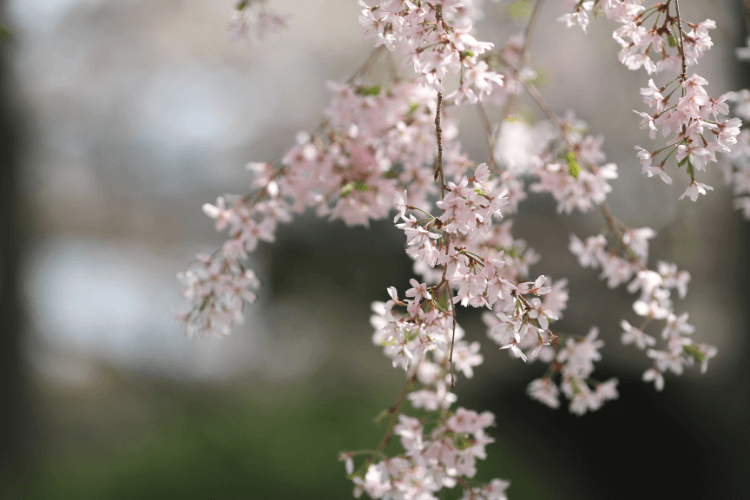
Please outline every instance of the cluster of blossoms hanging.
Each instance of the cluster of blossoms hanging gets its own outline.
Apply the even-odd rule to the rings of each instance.
[[[708,164],[717,161],[717,153],[730,153],[740,132],[741,120],[737,118],[721,119],[730,113],[726,102],[733,94],[727,93],[713,99],[703,88],[709,83],[697,73],[687,77],[687,68],[697,62],[713,44],[708,30],[717,28],[715,22],[709,19],[697,24],[681,20],[678,1],[669,0],[647,8],[641,5],[641,0],[598,0],[594,1],[567,2],[567,12],[560,19],[570,27],[577,23],[585,30],[588,23],[588,12],[599,12],[623,25],[612,34],[622,47],[619,56],[620,61],[631,70],[645,69],[649,75],[664,71],[678,73],[677,77],[658,87],[652,78],[640,92],[645,103],[656,111],[652,113],[635,111],[642,119],[640,127],[649,130],[650,139],[655,139],[658,132],[669,139],[664,147],[651,151],[636,145],[643,173],[649,177],[658,176],[667,184],[672,184],[672,179],[665,170],[666,161],[674,154],[679,167],[685,166],[691,183],[680,198],[688,197],[693,201],[713,188],[696,180],[696,171],[705,171]]]
[[[750,219],[750,181],[750,129],[742,128],[737,136],[737,143],[729,152],[719,155],[719,165],[724,175],[725,183],[733,189],[735,196],[735,207],[741,210],[745,219]],[[750,90],[744,89],[731,95],[728,100],[734,104],[734,115],[750,123]],[[750,56],[746,59],[750,60]]]
[[[357,495],[388,499],[435,499],[441,490],[461,486],[464,499],[504,499],[509,483],[497,478],[486,484],[475,483],[476,460],[484,458],[494,415],[454,407],[456,371],[469,378],[483,361],[478,341],[468,342],[457,318],[457,307],[483,308],[488,337],[514,358],[545,364],[547,373],[528,384],[528,396],[554,408],[559,407],[561,392],[569,401],[569,411],[580,416],[618,397],[616,378],[601,383],[591,378],[603,344],[596,326],[585,335],[562,333],[556,326],[568,304],[567,280],[530,275],[530,267],[540,260],[536,252],[512,234],[513,218],[528,191],[552,194],[560,213],[602,211],[608,232],[583,239],[571,235],[570,247],[582,267],[598,269],[611,289],[625,283],[629,292],[639,294],[632,310],[644,320],[637,328],[623,318],[621,341],[644,351],[655,364],[642,375],[661,391],[667,371],[678,375],[697,362],[704,372],[717,349],[690,339],[694,329],[674,307],[672,292],[684,299],[690,274],[662,261],[653,270],[648,268],[648,241],[656,235],[650,228],[628,228],[613,216],[605,200],[618,174],[616,165],[604,162],[603,138],[589,134],[586,125],[569,112],[561,118],[554,113],[533,84],[534,74],[526,47],[532,26],[500,48],[476,39],[473,21],[482,16],[480,0],[359,0],[365,37],[376,39],[374,52],[346,83],[329,83],[332,96],[322,124],[312,135],[298,134],[296,145],[277,161],[250,164],[253,192],[245,197],[226,195],[202,209],[229,238],[214,255],[201,255],[190,270],[180,275],[192,309],[178,316],[191,336],[226,335],[242,317],[245,303],[254,301],[259,280],[241,264],[261,241],[272,242],[278,224],[290,221],[293,214],[313,209],[320,216],[364,226],[397,210],[393,223],[406,234],[406,249],[418,276],[400,298],[397,288],[388,287],[389,301],[373,303],[373,339],[395,366],[406,371],[406,382],[395,403],[383,413],[389,420],[385,436],[377,449],[340,454]],[[729,113],[727,101],[737,102],[736,114],[750,119],[750,91],[710,98],[704,90],[705,79],[684,73],[712,45],[707,30],[715,26],[711,20],[695,25],[680,20],[677,0],[645,8],[636,0],[567,1],[562,22],[587,28],[590,13],[599,12],[623,25],[613,35],[623,46],[619,59],[630,69],[681,71],[677,78],[660,88],[651,80],[642,95],[655,114],[640,113],[653,138],[658,130],[671,137],[664,148],[651,153],[639,148],[643,172],[672,183],[663,166],[674,152],[679,165],[686,165],[692,182],[684,195],[694,200],[709,187],[695,180],[695,172],[718,160],[738,195],[750,193],[750,130],[740,132],[740,119],[719,119]],[[512,98],[525,89],[548,117],[525,132],[533,137],[518,157],[495,155],[496,144],[502,145]],[[450,106],[475,105],[484,119],[492,152],[488,162],[475,165],[462,150]],[[390,61],[388,83],[362,84],[379,58]],[[397,50],[416,75],[407,79],[398,74],[390,58]],[[503,122],[493,127],[484,111],[484,103],[503,108]],[[407,399],[411,406],[434,416],[418,420],[400,413]],[[389,457],[384,450],[395,434],[406,452]],[[647,326],[660,323],[661,349]],[[457,75],[457,88],[446,92],[445,76]],[[737,201],[750,217],[750,196]],[[239,11],[256,6],[257,2],[240,2]],[[670,149],[657,166],[655,156]],[[536,1],[532,20],[542,3]],[[653,17],[653,27],[643,27]]]
[[[259,39],[263,38],[267,33],[274,33],[286,27],[290,16],[277,13],[267,5],[267,0],[241,0],[236,6],[229,26],[230,32],[234,38],[250,42],[252,37]]]
[[[478,2],[453,0],[429,2],[394,0],[376,0],[367,2],[359,0],[359,4],[364,8],[359,20],[365,30],[365,38],[376,37],[376,46],[384,45],[390,51],[396,50],[406,55],[405,64],[412,65],[418,81],[439,92],[443,92],[443,78],[448,74],[461,74],[458,89],[445,96],[446,99],[454,99],[458,105],[465,99],[472,104],[493,92],[496,87],[502,85],[502,76],[493,70],[479,57],[494,48],[492,43],[478,41],[473,35],[473,20],[481,14]]]

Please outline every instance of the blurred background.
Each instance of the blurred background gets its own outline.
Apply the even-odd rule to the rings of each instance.
[[[259,302],[249,308],[246,324],[227,338],[189,341],[171,320],[172,309],[182,307],[176,275],[200,251],[212,251],[223,242],[200,207],[225,192],[242,194],[249,188],[245,162],[276,159],[293,143],[295,132],[316,128],[328,99],[325,81],[346,79],[372,49],[356,20],[360,8],[354,0],[270,0],[277,11],[291,14],[288,30],[248,44],[229,40],[231,0],[4,0],[0,17],[0,294],[0,497],[11,499],[116,499],[351,498],[351,489],[338,451],[371,448],[380,441],[386,426],[373,419],[395,400],[404,378],[371,342],[370,301],[384,299],[387,285],[404,289],[412,275],[402,235],[389,221],[355,229],[305,216],[280,229],[276,245],[261,244],[250,265],[264,281]],[[470,380],[459,379],[459,406],[495,412],[498,424],[478,477],[511,479],[511,499],[652,498],[749,499],[746,475],[750,464],[749,223],[741,220],[717,171],[705,180],[717,189],[698,203],[678,202],[685,179],[672,186],[641,176],[633,144],[652,149],[632,110],[644,108],[637,90],[648,81],[644,72],[630,72],[618,62],[609,20],[592,21],[588,35],[555,22],[560,6],[548,1],[530,48],[545,79],[541,91],[560,114],[570,107],[605,139],[604,150],[620,169],[609,204],[626,225],[657,229],[650,260],[669,259],[692,274],[690,293],[677,310],[689,311],[696,338],[720,348],[705,376],[694,369],[679,378],[669,377],[663,394],[639,380],[649,361],[637,350],[619,345],[619,319],[633,319],[631,296],[624,289],[608,290],[593,271],[580,269],[566,248],[570,233],[586,236],[603,228],[599,214],[558,216],[549,197],[533,196],[523,203],[514,231],[543,255],[532,273],[569,278],[571,297],[561,328],[584,333],[597,324],[606,343],[595,377],[619,377],[621,398],[582,418],[529,401],[524,386],[544,369],[518,362],[486,341],[478,310],[458,313],[469,338],[482,341],[485,362]],[[681,5],[686,20],[715,19],[714,46],[698,67],[713,95],[750,86],[750,66],[734,59],[734,47],[743,45],[747,32],[740,1],[717,0]],[[480,37],[500,44],[524,27],[529,2],[488,3]],[[480,121],[473,109],[460,110],[462,144],[480,162],[488,155]],[[540,115],[523,99],[519,110]]]

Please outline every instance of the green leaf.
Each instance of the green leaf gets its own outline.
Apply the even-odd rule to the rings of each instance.
[[[468,433],[459,433],[461,434],[456,434],[452,436],[453,443],[456,449],[462,451],[474,445]]]
[[[702,363],[705,358],[705,354],[699,349],[694,345],[686,345],[682,348],[694,358],[696,362]]]
[[[340,197],[346,197],[354,191],[366,192],[370,190],[370,187],[366,184],[364,180],[354,181],[350,182],[343,186],[341,192]]]
[[[581,389],[578,384],[578,380],[576,378],[572,378],[570,379],[571,387],[572,385],[574,395],[578,395],[582,392]]]
[[[687,173],[690,175],[691,179],[694,179],[694,168],[691,162],[688,159],[687,164]]]
[[[435,302],[438,307],[444,311],[449,311],[451,307],[450,304],[452,297],[450,286],[445,284],[434,291],[433,296]]]
[[[370,190],[370,187],[366,184],[364,180],[359,180],[355,182],[354,183],[354,189],[361,192],[365,192]]]
[[[668,42],[669,46],[673,48],[678,46],[678,41],[676,37],[674,35],[670,34],[668,37]]]
[[[387,417],[392,413],[390,408],[383,409],[380,413],[374,420],[376,423],[380,423],[381,421]]]
[[[575,154],[572,152],[567,152],[566,156],[568,163],[568,171],[571,176],[575,179],[577,179],[581,171],[581,168],[575,158]]]
[[[376,86],[367,87],[363,87],[358,90],[357,93],[364,96],[377,96],[380,94],[381,90],[381,86],[379,85],[374,85]]]
[[[349,182],[342,188],[340,197],[345,197],[349,195],[355,188],[355,183],[353,182]]]

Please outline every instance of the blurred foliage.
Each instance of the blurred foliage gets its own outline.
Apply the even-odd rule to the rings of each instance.
[[[12,32],[8,26],[3,24],[1,25],[0,26],[0,43],[2,43],[8,41],[12,39]]]
[[[125,390],[147,395],[147,405],[157,412],[138,433],[127,425],[121,431],[128,439],[105,435],[55,444],[26,476],[27,483],[21,497],[31,499],[148,499],[267,498],[280,499],[351,498],[352,483],[346,479],[343,463],[336,460],[342,450],[374,448],[382,437],[388,422],[375,423],[374,418],[382,408],[390,405],[399,388],[394,386],[392,395],[378,392],[376,386],[364,382],[364,388],[346,381],[333,392],[298,386],[277,387],[253,382],[248,396],[243,396],[247,386],[218,391],[212,386],[194,387],[167,383],[143,385],[118,378],[127,388],[108,389],[101,396]],[[508,477],[507,459],[500,443],[489,448],[489,460],[480,463],[479,479],[489,479],[498,475]],[[513,470],[513,492],[517,498],[543,498],[550,493],[536,487],[528,472]],[[77,400],[77,407],[86,407],[93,395],[83,390],[66,394]],[[395,454],[399,449],[395,439],[386,450]],[[60,409],[59,403],[50,408]]]

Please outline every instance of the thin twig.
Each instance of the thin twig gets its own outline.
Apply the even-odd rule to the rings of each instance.
[[[446,188],[442,156],[442,133],[441,122],[442,100],[442,92],[438,92],[437,99],[437,106],[435,122],[438,151],[435,168],[435,181],[439,181],[441,190],[441,199],[445,198]],[[455,387],[455,378],[453,364],[453,352],[455,340],[456,320],[455,306],[453,302],[453,296],[451,287],[446,278],[447,268],[447,264],[444,269],[442,282],[445,282],[449,292],[449,299],[451,307],[453,323],[451,346],[449,361],[451,373],[451,379],[452,387]],[[449,253],[450,243],[450,234],[444,233],[446,253]]]
[[[534,5],[530,18],[525,30],[524,34],[523,53],[523,57],[527,56],[529,42],[538,19],[538,15],[541,9],[544,0],[537,0]]]
[[[375,62],[376,60],[385,49],[384,45],[375,48],[365,60],[362,64],[346,81],[347,84],[351,84],[356,78],[362,74],[365,74]]]
[[[402,403],[409,390],[409,386],[417,380],[417,372],[415,366],[414,374],[408,378],[403,386],[395,403],[390,407],[389,412],[391,414],[386,432],[375,452],[367,461],[365,465],[365,471],[368,465],[374,461],[374,455],[379,454],[389,443],[393,433],[393,429]]]
[[[539,92],[534,85],[528,82],[520,80],[529,94],[536,103],[549,118],[559,129],[563,138],[568,144],[572,148],[576,146],[569,136],[567,129],[550,107]],[[600,205],[601,212],[609,228],[615,236],[624,250],[634,256],[635,254],[630,247],[624,240],[624,236],[617,223],[606,201]],[[594,172],[599,168],[595,165],[582,161],[583,165]]]
[[[679,5],[679,0],[675,0],[676,15],[677,19],[678,28],[680,43],[680,51],[682,67],[682,71],[681,78],[683,82],[686,80],[686,58],[684,48],[684,44],[682,31],[680,14]]]
[[[441,189],[441,199],[445,199],[445,194],[447,187],[445,183],[445,178],[443,166],[443,157],[441,118],[443,100],[442,93],[438,91],[435,122],[438,151],[435,168],[435,181],[439,180]],[[452,314],[452,323],[453,327],[452,331],[451,348],[449,360],[451,375],[451,379],[452,387],[455,387],[455,379],[453,361],[453,352],[455,340],[456,320],[455,304],[453,302],[453,295],[451,285],[446,279],[447,265],[444,268],[441,284],[446,282]],[[444,29],[447,29],[442,16],[442,5],[437,5],[435,9],[436,21],[443,24]],[[444,233],[446,253],[448,253],[450,248],[450,234]]]
[[[524,33],[524,41],[522,47],[521,57],[525,64],[531,65],[529,53],[530,40],[537,25],[537,22],[544,0],[537,0],[534,4],[534,6]],[[507,120],[516,96],[515,94],[510,94],[503,108],[501,123]],[[499,133],[500,128],[498,128],[497,133]],[[496,138],[492,141],[496,143]]]
[[[446,186],[444,177],[443,164],[442,128],[441,127],[442,96],[442,92],[438,92],[437,97],[436,115],[435,120],[437,143],[438,151],[435,166],[434,180],[440,182],[441,194],[441,198],[445,197]]]

